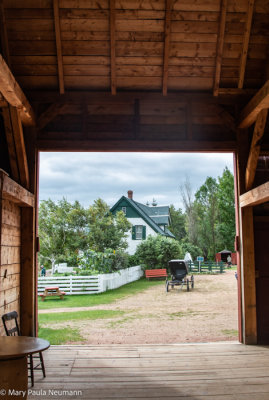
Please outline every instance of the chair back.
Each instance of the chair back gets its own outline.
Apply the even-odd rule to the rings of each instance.
[[[2,315],[2,319],[5,331],[7,336],[21,336],[21,334],[18,323],[18,315],[16,311],[13,311]]]

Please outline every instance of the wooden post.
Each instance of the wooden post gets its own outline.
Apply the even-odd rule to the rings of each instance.
[[[243,308],[244,312],[243,329],[243,338],[244,344],[257,344],[257,332],[256,309],[256,293],[255,270],[255,259],[254,242],[253,219],[253,207],[246,207],[241,209],[241,246],[242,250],[241,254],[241,258],[243,266],[243,289],[244,287],[243,296]]]
[[[240,208],[239,214],[240,234],[240,256],[241,272],[240,270],[242,297],[242,339],[244,344],[256,344],[257,342],[256,300],[256,292],[255,269],[254,246],[253,219],[253,211],[252,207]],[[245,171],[247,163],[249,143],[247,131],[239,131],[237,137],[238,141],[237,162],[238,195],[245,193]]]
[[[21,331],[23,336],[35,336],[35,294],[36,290],[35,267],[35,208],[25,207],[21,209],[21,289],[20,307],[21,325]]]

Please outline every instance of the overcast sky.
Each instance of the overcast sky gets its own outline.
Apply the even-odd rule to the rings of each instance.
[[[157,200],[158,205],[167,205],[174,204],[177,208],[182,206],[180,192],[180,186],[188,176],[194,193],[204,182],[208,176],[215,177],[221,176],[226,165],[233,173],[233,154],[169,153],[40,153],[40,201],[50,198],[55,201],[65,197],[70,203],[77,199],[85,207],[91,205],[95,199],[102,198],[111,206],[123,195],[127,195],[127,190],[134,190],[134,200],[146,204],[147,200],[151,203],[153,198]]]

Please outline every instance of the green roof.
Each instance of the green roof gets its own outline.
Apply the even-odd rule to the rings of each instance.
[[[169,219],[169,206],[156,207],[152,207],[146,206],[140,203],[136,202],[128,197],[122,196],[114,206],[109,210],[113,213],[123,200],[128,202],[130,206],[134,208],[137,213],[142,217],[153,230],[163,236],[174,238],[175,236],[168,230],[165,231],[159,227],[158,223],[155,219],[160,212],[159,216],[163,216],[167,215],[167,219],[165,218],[166,223],[159,223],[168,225]],[[153,209],[155,210],[150,210]],[[155,211],[156,208],[156,213]]]

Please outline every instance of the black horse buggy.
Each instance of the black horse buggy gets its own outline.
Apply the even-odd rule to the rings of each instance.
[[[180,286],[180,289],[182,289],[184,285],[187,287],[187,291],[189,291],[191,286],[192,290],[194,287],[194,278],[193,274],[189,279],[188,276],[188,263],[183,260],[170,260],[168,264],[170,270],[171,276],[171,280],[167,280],[166,283],[166,292],[168,292],[171,286],[172,290],[175,286]]]

